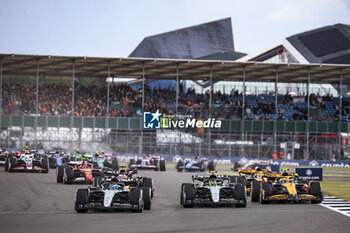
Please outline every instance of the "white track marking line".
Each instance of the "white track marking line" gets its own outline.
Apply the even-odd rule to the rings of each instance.
[[[325,196],[324,199],[324,201],[320,204],[319,205],[331,210],[339,213],[345,216],[350,217],[350,202],[344,201],[343,199],[339,199],[335,197],[331,196]],[[348,210],[349,208],[349,211],[345,211]]]

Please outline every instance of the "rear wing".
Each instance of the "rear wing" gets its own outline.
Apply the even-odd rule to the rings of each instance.
[[[213,178],[210,176],[194,175],[192,175],[192,181],[198,180],[199,181],[204,181],[202,180]],[[219,179],[227,180],[229,179],[229,175],[216,175],[216,178]]]

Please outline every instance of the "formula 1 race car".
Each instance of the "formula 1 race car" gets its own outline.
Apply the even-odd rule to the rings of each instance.
[[[296,202],[304,202],[309,201],[312,203],[321,203],[323,200],[323,194],[321,185],[319,182],[311,181],[300,180],[297,173],[290,173],[284,172],[281,174],[275,174],[273,173],[268,176],[264,177],[264,181],[253,181],[251,194],[252,202],[256,202],[260,201],[261,204],[269,204],[273,201],[287,201],[291,203]]]
[[[61,166],[57,166],[56,171],[57,183],[71,184],[74,183],[93,183],[94,177],[102,177],[103,175],[102,168],[96,168],[90,163],[86,161],[71,161]]]
[[[47,156],[38,153],[34,150],[30,151],[22,152],[15,152],[8,155],[6,159],[5,166],[5,170],[11,172],[19,171],[32,172],[37,172],[48,173],[49,169],[48,160]]]
[[[247,201],[246,190],[245,186],[239,183],[235,183],[236,177],[231,177],[227,175],[216,175],[213,173],[209,176],[203,176],[193,175],[192,177],[193,183],[185,183],[181,184],[180,197],[180,203],[183,207],[187,208],[191,208],[197,205],[215,205],[217,206],[224,205],[240,207],[246,207]]]
[[[231,170],[235,171],[247,169],[256,169],[256,167],[258,167],[262,165],[268,165],[271,163],[267,160],[245,160],[243,161],[239,161],[234,163],[233,168],[232,166]]]
[[[6,163],[6,159],[9,153],[6,149],[0,149],[0,165],[5,165]]]
[[[121,167],[118,171],[108,168],[103,168],[103,171],[104,177],[96,177],[94,180],[93,185],[95,186],[99,186],[99,184],[103,181],[117,181],[125,183],[127,186],[137,188],[143,187],[147,187],[151,188],[151,197],[153,197],[154,193],[154,189],[153,180],[152,178],[137,176],[137,171],[136,169],[132,170],[129,170],[124,167]]]
[[[94,167],[109,168],[110,168],[117,171],[119,170],[119,164],[117,158],[113,156],[110,154],[105,154],[103,155],[99,154],[95,154],[95,156],[89,160],[94,166]]]
[[[188,171],[192,171],[190,172],[196,171],[200,171],[204,172],[206,170],[211,171],[215,171],[215,166],[214,161],[212,161],[207,158],[202,158],[194,157],[196,158],[192,161],[188,161],[185,163],[181,160],[178,161],[175,168],[178,172],[182,172],[183,170]]]
[[[244,177],[244,184],[246,185],[247,193],[248,197],[250,195],[252,183],[254,181],[263,181],[263,177],[270,174],[271,173],[271,169],[265,169],[258,168],[254,169],[239,169],[238,171],[239,177],[240,175],[243,179]]]
[[[133,212],[141,212],[144,210],[151,210],[151,205],[152,191],[151,187],[144,185],[144,181],[140,181],[136,178],[120,176],[108,180],[104,178],[99,178],[96,186],[85,189],[78,189],[76,195],[75,206],[75,210],[79,213],[86,213],[89,209],[96,210],[106,210],[129,209]]]
[[[68,162],[70,159],[70,155],[63,151],[53,150],[55,151],[48,151],[47,154],[49,162],[49,167],[52,168],[56,168],[56,167]]]
[[[129,164],[129,168],[132,169],[150,169],[156,171],[166,171],[166,163],[164,159],[159,156],[153,156],[147,155],[140,159],[130,159]]]

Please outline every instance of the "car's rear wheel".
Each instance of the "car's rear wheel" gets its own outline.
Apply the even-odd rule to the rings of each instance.
[[[8,167],[8,171],[11,172],[15,172],[13,171],[15,170],[11,169],[15,167],[17,162],[15,158],[12,156],[11,156],[9,160]]]
[[[246,181],[245,178],[244,178],[240,176],[230,176],[229,179],[229,181],[231,184],[236,183],[241,184],[245,186],[246,185]]]
[[[177,163],[176,168],[178,172],[182,172],[183,170],[183,169],[179,167],[185,166],[184,165],[183,161],[179,160]]]
[[[117,158],[114,158],[111,163],[112,169],[118,171],[119,169],[119,164]]]
[[[93,177],[93,186],[97,187],[101,187],[101,179],[103,178],[99,177],[95,176],[97,177]]]
[[[67,166],[64,170],[64,174],[63,183],[66,184],[72,184],[73,182],[73,169],[68,167]]]
[[[62,166],[57,166],[56,169],[56,177],[57,183],[62,183],[63,181],[64,171],[64,167]]]
[[[41,160],[41,165],[44,170],[43,169],[43,173],[48,173],[49,171],[49,165],[47,156],[43,156]]]
[[[318,182],[311,182],[310,185],[310,194],[317,197],[319,199],[317,200],[311,200],[311,203],[315,204],[320,203],[322,202],[323,198],[323,194],[321,184]]]
[[[147,187],[151,188],[151,197],[152,199],[154,194],[153,191],[154,189],[153,180],[154,179],[150,178],[145,177],[144,179],[143,177],[142,186],[143,187]]]
[[[238,208],[246,207],[247,203],[246,187],[244,185],[240,184],[236,184],[234,188],[235,199],[239,201],[241,203],[237,203],[236,206]]]
[[[159,164],[160,168],[160,171],[166,171],[166,161],[164,160],[160,160]]]
[[[130,159],[129,164],[129,168],[131,168],[131,165],[135,164],[135,159]]]
[[[215,166],[214,161],[209,161],[208,164],[208,170],[211,171],[215,171]]]
[[[154,170],[155,171],[159,171],[159,160],[155,160],[154,163],[155,167],[156,166]]]
[[[144,208],[142,200],[143,196],[143,192],[142,189],[132,189],[130,192],[130,204],[133,206],[132,211],[133,212],[142,212]]]
[[[88,202],[88,189],[78,189],[76,195],[75,208],[76,212],[81,213],[87,213],[88,211],[88,209],[84,208],[85,206]]]
[[[260,191],[261,181],[257,181],[255,180],[251,182],[251,189],[250,194],[252,203],[253,202],[259,202],[260,196]]]
[[[144,206],[144,210],[150,210],[151,208],[151,194],[152,196],[151,192],[152,192],[150,187],[141,187],[141,188],[143,191],[143,198]]]
[[[193,208],[194,205],[195,191],[193,184],[183,184],[182,187],[182,203],[183,207],[188,208]]]
[[[261,182],[260,200],[260,203],[263,204],[270,204],[271,202],[272,201],[266,199],[270,196],[271,196],[272,192],[272,184],[270,183]]]

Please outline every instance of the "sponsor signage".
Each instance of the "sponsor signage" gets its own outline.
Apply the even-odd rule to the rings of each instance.
[[[298,174],[299,178],[299,179],[306,180],[313,180],[322,181],[323,177],[323,169],[321,168],[313,168],[309,167],[311,168],[296,168],[295,171]]]

